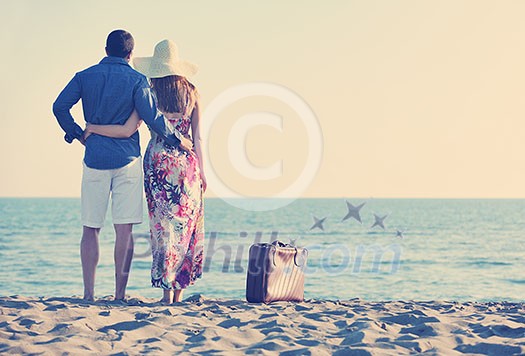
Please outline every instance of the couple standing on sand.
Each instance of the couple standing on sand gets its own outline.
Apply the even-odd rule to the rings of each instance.
[[[145,188],[149,216],[153,260],[151,271],[152,286],[164,289],[163,302],[181,301],[183,290],[202,275],[204,229],[203,195],[207,184],[203,169],[198,90],[186,78],[197,73],[197,66],[179,59],[177,45],[166,39],[156,45],[153,56],[133,59],[136,70],[129,65],[134,47],[134,38],[125,30],[115,30],[108,35],[106,43],[106,57],[98,64],[76,74],[59,95],[53,106],[53,111],[65,134],[64,139],[69,143],[79,140],[85,147],[81,194],[81,204],[83,231],[80,249],[84,284],[84,299],[94,300],[95,272],[99,257],[99,233],[104,223],[110,195],[112,204],[112,214],[116,237],[114,252],[115,268],[115,300],[124,300],[133,254],[132,225],[142,223],[143,187]],[[143,119],[151,133],[142,168],[140,144],[138,129]],[[69,110],[81,99],[86,127],[84,131],[74,120]]]

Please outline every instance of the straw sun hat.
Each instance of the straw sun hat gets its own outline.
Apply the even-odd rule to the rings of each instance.
[[[179,58],[177,45],[173,42],[169,40],[163,40],[155,46],[153,57],[138,57],[133,59],[133,64],[136,70],[150,78],[159,78],[174,75],[189,77],[197,73],[199,66]]]

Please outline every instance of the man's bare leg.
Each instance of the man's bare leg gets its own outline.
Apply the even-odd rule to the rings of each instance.
[[[99,257],[99,244],[98,240],[100,228],[92,228],[84,226],[80,249],[81,251],[81,258],[83,275],[84,289],[84,300],[94,301],[94,296],[95,275]]]
[[[115,292],[115,300],[123,300],[125,297],[126,288],[130,271],[134,250],[134,244],[132,236],[132,224],[115,224],[116,239],[114,252],[115,270],[115,283],[116,287]]]

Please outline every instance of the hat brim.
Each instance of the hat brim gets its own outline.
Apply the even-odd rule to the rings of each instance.
[[[156,57],[137,57],[133,59],[133,67],[139,72],[150,78],[159,78],[173,75],[177,75],[186,77],[190,77],[194,75],[198,72],[198,66],[190,62],[183,60],[168,63],[159,61]]]

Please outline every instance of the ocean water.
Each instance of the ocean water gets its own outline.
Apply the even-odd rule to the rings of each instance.
[[[219,199],[205,199],[206,257],[204,277],[187,290],[186,294],[198,293],[217,298],[243,298],[249,245],[256,241],[268,242],[276,238],[287,242],[294,238],[298,246],[309,248],[309,255],[305,289],[306,298],[347,299],[357,297],[369,300],[396,300],[525,301],[525,200],[397,199],[372,199],[348,199],[352,204],[366,203],[361,212],[362,224],[353,219],[342,221],[347,212],[345,199],[299,199],[284,207],[264,212],[239,209]],[[55,296],[82,295],[82,282],[79,249],[81,231],[79,199],[52,199],[0,198],[0,295]],[[149,274],[151,260],[147,235],[149,229],[146,216],[145,223],[134,227],[136,241],[135,254],[127,294],[157,298],[162,291],[151,287]],[[113,294],[114,282],[113,248],[114,234],[109,216],[100,238],[101,256],[97,272],[96,295],[101,296]],[[385,228],[373,227],[374,214],[386,215]],[[313,217],[326,218],[322,229],[310,229],[314,222]],[[263,203],[254,199],[250,204],[255,207]],[[402,231],[403,238],[396,236],[396,230]]]

